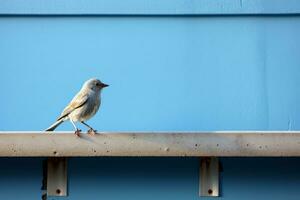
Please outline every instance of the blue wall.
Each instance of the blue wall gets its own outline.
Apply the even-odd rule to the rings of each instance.
[[[162,200],[168,199],[177,200],[187,199],[188,200],[208,200],[213,198],[204,198],[198,196],[199,178],[199,160],[196,158],[73,158],[69,160],[69,197],[48,198],[48,200],[62,200],[103,199],[120,200],[118,199],[138,200],[142,199],[149,200],[155,199]],[[221,158],[223,169],[221,173],[221,195],[220,200],[250,200],[254,199],[259,200],[295,200],[299,199],[300,172],[299,174],[300,159],[296,158]],[[13,159],[9,158],[1,158],[0,173],[1,199],[21,200],[26,200],[41,199],[42,191],[40,190],[42,183],[42,159],[32,158]]]
[[[36,15],[39,7],[32,8],[32,15],[27,15],[28,7],[16,6],[10,11],[7,6],[0,9],[0,13],[13,12],[25,15],[0,15],[0,89],[1,93],[0,110],[0,130],[43,130],[53,122],[67,103],[80,88],[83,82],[90,77],[97,77],[111,86],[103,91],[103,102],[100,112],[88,122],[99,131],[106,131],[217,130],[299,130],[300,126],[300,55],[300,17],[292,5],[300,6],[296,1],[288,1],[285,11],[275,6],[274,14],[289,10],[288,14],[264,15],[263,9],[259,10],[255,7],[227,10],[222,7],[222,13],[253,13],[249,15],[215,15],[219,8],[209,12],[214,15],[201,15],[202,7],[195,9],[196,15],[184,15],[185,10],[180,10],[180,15],[170,16],[166,7],[155,15],[103,15],[51,15],[54,9],[47,12],[41,8],[43,16]],[[69,161],[70,179],[70,195],[67,199],[198,199],[198,171],[199,163],[197,158],[74,158]],[[300,177],[299,169],[300,159],[296,158],[269,159],[223,158],[222,200],[251,199],[297,199],[299,195]],[[12,159],[0,158],[0,177],[1,199],[38,199],[41,195],[42,159]],[[72,130],[71,123],[65,123],[57,130]],[[266,4],[266,14],[273,9]],[[136,14],[144,10],[139,7]],[[255,15],[256,11],[262,15]]]
[[[1,110],[6,115],[1,115],[2,130],[43,130],[59,115],[61,111],[79,89],[84,81],[91,77],[98,77],[112,86],[103,91],[103,104],[100,113],[89,122],[99,130],[243,130],[247,129],[274,130],[294,130],[300,128],[300,91],[298,87],[300,83],[300,36],[300,16],[283,17],[229,17],[225,17],[0,17],[0,58],[1,71],[0,88],[3,94]],[[67,122],[60,130],[68,130],[73,127]]]

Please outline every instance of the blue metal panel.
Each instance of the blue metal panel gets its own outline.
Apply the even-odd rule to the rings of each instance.
[[[187,15],[199,15],[232,14],[300,14],[300,5],[298,0],[191,0],[187,1],[179,0],[128,0],[124,1],[116,0],[77,0],[75,1],[69,0],[0,0],[0,14],[24,14],[63,15]]]
[[[46,17],[40,18],[4,17],[0,18],[0,58],[1,71],[0,88],[3,95],[2,101],[1,130],[43,130],[54,120],[68,102],[79,89],[84,81],[91,77],[98,77],[112,86],[103,91],[103,104],[99,114],[89,122],[99,130],[142,130],[147,131],[170,130],[243,130],[253,129],[268,130],[297,130],[300,126],[300,89],[299,57],[300,47],[300,17],[185,17],[181,18],[167,17],[146,17],[134,18],[96,17],[58,18]],[[59,129],[64,130],[72,129],[71,123],[66,123]]]
[[[169,199],[176,200],[189,199],[187,200],[212,199],[198,196],[199,168],[199,160],[196,158],[97,158],[90,159],[86,158],[79,158],[77,159],[71,159],[69,163],[70,180],[69,187],[70,195],[67,199],[71,200],[92,199],[125,199],[136,200]],[[290,200],[298,199],[299,193],[298,188],[300,184],[300,175],[299,170],[300,162],[300,158],[286,158],[282,159],[266,158],[228,158],[222,159],[223,171],[221,174],[222,183],[221,188],[221,197],[217,200],[238,200],[242,199],[249,200],[264,200],[268,199],[279,200],[285,199]],[[50,200],[57,199],[62,198],[50,198]]]
[[[1,105],[0,130],[41,130],[47,127],[57,116],[61,110],[79,89],[84,80],[91,77],[98,77],[112,85],[103,92],[103,104],[100,112],[89,123],[99,130],[143,130],[147,131],[168,130],[244,130],[252,129],[269,130],[300,130],[300,91],[298,87],[300,83],[300,37],[300,16],[230,16],[206,17],[202,16],[178,17],[126,17],[0,17],[0,77]],[[70,160],[70,195],[67,199],[198,199],[198,158],[104,158],[84,159]],[[223,159],[222,188],[222,200],[250,199],[297,199],[299,195],[299,159]],[[39,199],[41,194],[40,188],[42,179],[42,159],[5,159],[1,158],[0,183],[1,199]],[[177,14],[173,6],[168,13],[168,4],[149,4],[149,12],[145,12],[145,5],[113,10],[109,2],[103,11],[93,4],[86,4],[88,8],[84,7],[81,1],[69,10],[69,3],[64,7],[57,2],[41,4],[14,4],[7,1],[0,8],[0,13],[23,14],[117,14]],[[275,2],[239,11],[214,2],[215,6],[206,2],[207,8],[202,10],[196,6],[195,13],[226,14],[233,13],[289,13],[298,12],[299,4],[295,1],[289,1],[282,8],[279,0]],[[192,8],[183,6],[177,13],[192,13]],[[69,130],[73,127],[66,122],[59,130]],[[251,1],[242,1],[244,7]]]
[[[31,200],[35,199],[36,200],[41,199],[42,191],[41,192],[42,180],[42,159],[38,158],[33,159],[27,158],[12,159],[8,158],[0,158],[0,199],[7,200],[5,199],[14,200],[20,200],[18,199],[27,200]]]
[[[209,198],[198,198],[199,159],[195,158],[83,158],[78,158],[69,160],[69,197],[65,198],[47,198],[50,200],[68,199],[72,200],[91,199],[128,199],[132,200],[141,199],[190,199],[211,199]],[[297,199],[299,195],[300,175],[299,170],[300,158],[286,158],[282,159],[274,158],[227,158],[222,160],[223,170],[221,174],[222,182],[220,200],[238,200],[242,198],[246,200],[250,200],[254,199],[261,200],[270,199],[279,200],[283,199],[290,200]],[[1,158],[0,175],[1,199],[8,199],[12,200],[25,199],[23,200],[41,199],[42,163],[42,159],[32,158],[13,159]]]

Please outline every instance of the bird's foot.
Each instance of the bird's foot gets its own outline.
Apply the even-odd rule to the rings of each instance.
[[[80,129],[76,129],[75,133],[74,134],[79,137],[80,137],[80,134],[81,130]]]
[[[94,135],[97,134],[97,131],[91,128],[90,128],[87,133],[90,135]]]

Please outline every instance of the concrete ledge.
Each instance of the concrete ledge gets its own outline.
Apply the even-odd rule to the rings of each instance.
[[[103,132],[93,136],[82,133],[82,137],[77,137],[71,132],[57,132],[53,133],[37,132],[0,132],[0,157],[77,157],[116,156],[193,156],[201,157],[203,156],[218,157],[225,157],[229,156],[242,157],[281,157],[300,156],[300,131],[260,131],[250,132],[252,131],[232,132],[133,132]]]

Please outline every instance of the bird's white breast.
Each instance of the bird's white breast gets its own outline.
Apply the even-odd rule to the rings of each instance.
[[[100,96],[98,92],[91,91],[87,94],[89,95],[87,102],[84,105],[77,109],[72,112],[69,117],[74,121],[85,121],[89,119],[95,115],[98,110],[100,106],[101,101]]]

